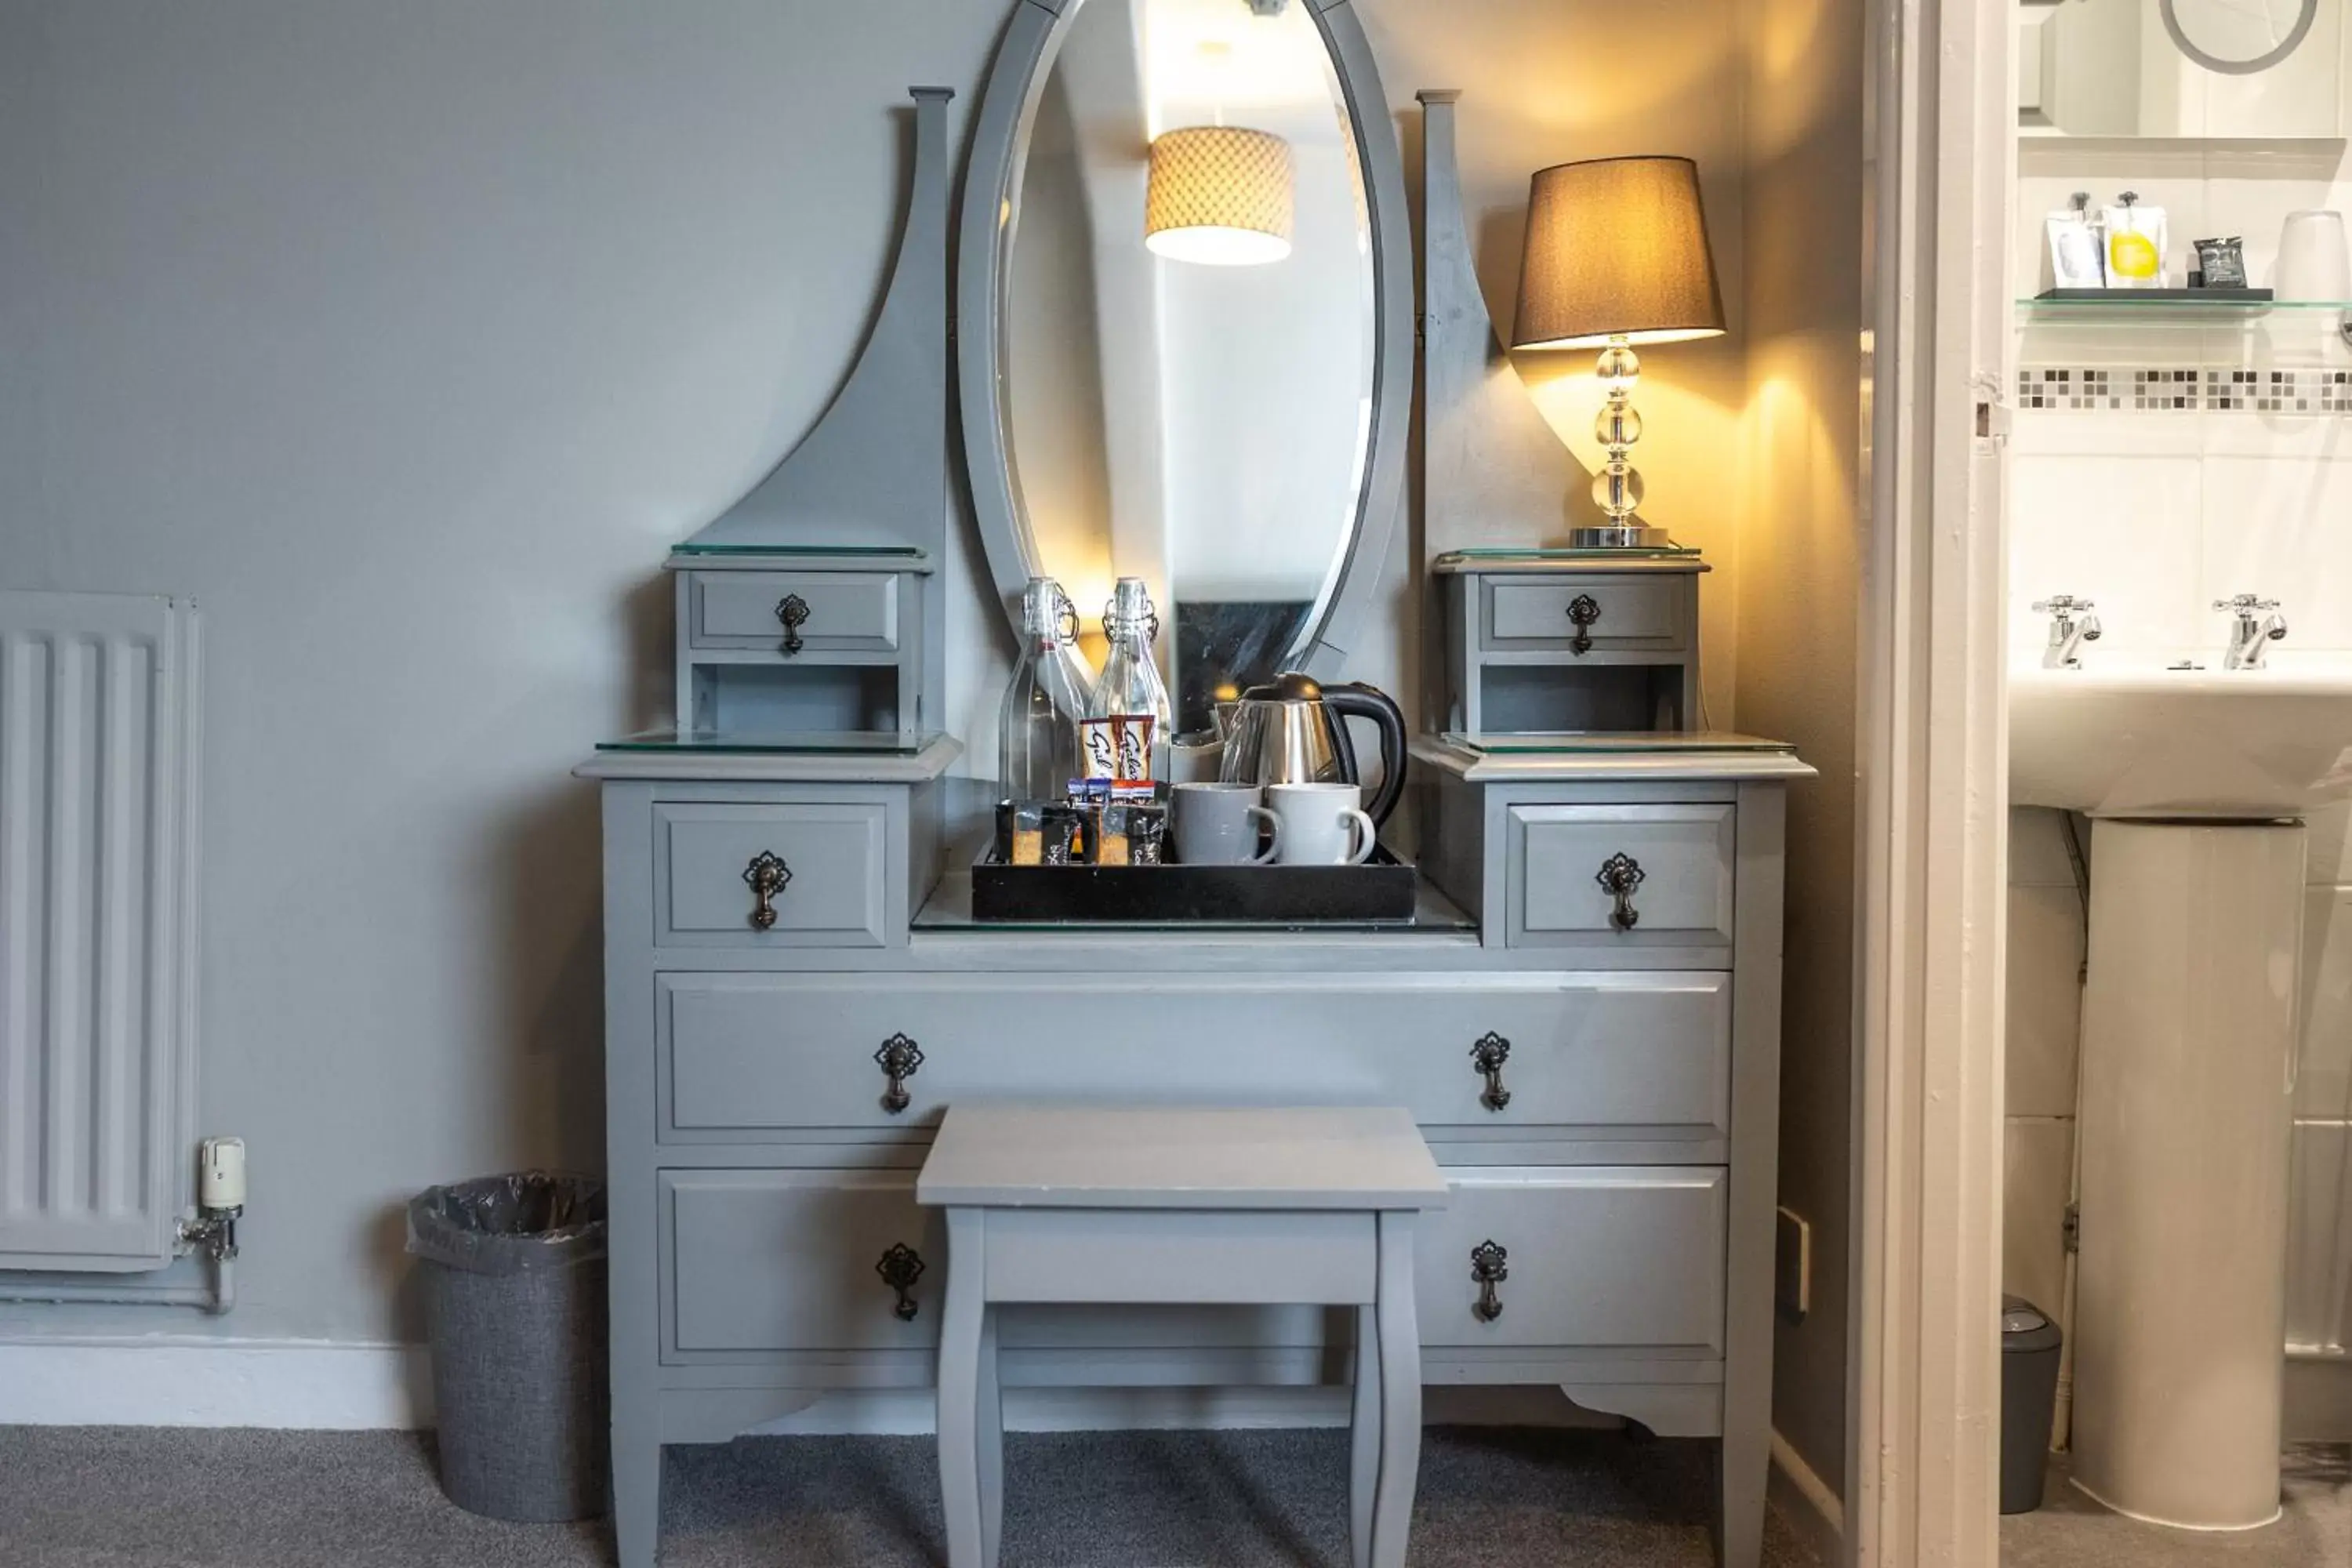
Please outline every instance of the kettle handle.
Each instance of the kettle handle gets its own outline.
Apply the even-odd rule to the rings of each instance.
[[[1364,807],[1376,824],[1384,824],[1402,796],[1406,773],[1406,735],[1404,719],[1397,703],[1378,689],[1359,682],[1323,686],[1321,698],[1331,714],[1343,764],[1353,764],[1352,746],[1348,739],[1345,726],[1347,718],[1360,716],[1373,721],[1380,731],[1382,780],[1378,795]],[[1360,773],[1349,765],[1350,782],[1360,782]]]

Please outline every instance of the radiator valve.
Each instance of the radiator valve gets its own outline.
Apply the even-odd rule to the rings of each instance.
[[[217,1262],[236,1258],[236,1225],[246,1203],[245,1146],[242,1140],[233,1136],[205,1139],[200,1146],[197,1217],[181,1221],[180,1232],[183,1241]]]

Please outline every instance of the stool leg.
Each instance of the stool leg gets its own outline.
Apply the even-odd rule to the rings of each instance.
[[[1377,1309],[1367,1306],[1357,1308],[1351,1429],[1350,1479],[1350,1560],[1352,1568],[1370,1568],[1374,1501],[1380,1471],[1381,1391]]]
[[[979,1483],[983,1568],[997,1568],[1001,1542],[1003,1507],[1003,1436],[1001,1387],[998,1375],[998,1343],[1001,1310],[983,1309],[978,1366],[977,1408],[977,1471]]]
[[[1403,1568],[1417,1477],[1422,1395],[1417,1324],[1415,1315],[1411,1212],[1384,1212],[1380,1215],[1377,1310],[1381,1373],[1381,1457],[1373,1517],[1372,1568]]]
[[[977,1210],[951,1209],[948,1213],[950,1265],[942,1319],[938,1375],[938,1447],[949,1568],[984,1568],[982,1491],[978,1457],[980,1366],[984,1316],[983,1215]]]

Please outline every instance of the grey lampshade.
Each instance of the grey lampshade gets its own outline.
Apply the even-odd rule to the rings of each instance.
[[[1681,157],[1639,156],[1580,162],[1543,169],[1533,175],[1513,346],[1519,349],[1591,347],[1621,334],[1636,343],[1670,342],[1717,335],[1726,331],[1721,301],[1711,258],[1695,163]]]

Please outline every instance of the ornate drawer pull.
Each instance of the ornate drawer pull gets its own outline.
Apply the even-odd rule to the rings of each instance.
[[[886,1112],[895,1115],[904,1112],[911,1102],[904,1086],[905,1079],[918,1072],[925,1058],[918,1043],[902,1033],[896,1033],[881,1045],[873,1058],[886,1076],[888,1084],[879,1102]]]
[[[791,869],[782,858],[772,852],[763,850],[752,858],[743,873],[743,880],[754,891],[755,906],[750,916],[750,922],[756,930],[768,931],[775,925],[777,915],[773,901],[788,886],[793,877]]]
[[[1479,1098],[1482,1104],[1491,1111],[1501,1112],[1510,1104],[1511,1094],[1502,1084],[1502,1070],[1510,1055],[1511,1046],[1507,1039],[1490,1030],[1472,1046],[1470,1055],[1475,1070],[1485,1077],[1486,1086]]]
[[[910,1293],[927,1268],[925,1263],[914,1249],[900,1242],[887,1249],[877,1261],[877,1271],[882,1281],[896,1293],[895,1315],[901,1321],[911,1321],[919,1315],[919,1304]]]
[[[1567,613],[1577,630],[1570,643],[1571,652],[1580,657],[1589,652],[1594,645],[1590,629],[1601,616],[1601,606],[1591,595],[1580,594],[1568,605]]]
[[[797,594],[788,594],[776,606],[775,615],[786,629],[782,649],[786,656],[795,656],[804,648],[804,643],[799,629],[810,617],[810,607],[804,599]]]
[[[1633,904],[1633,895],[1645,879],[1645,873],[1637,860],[1621,852],[1613,855],[1602,864],[1595,879],[1599,886],[1615,900],[1610,919],[1612,927],[1621,931],[1630,931],[1639,923],[1639,912]]]
[[[1496,1286],[1508,1279],[1507,1250],[1490,1238],[1473,1248],[1471,1254],[1471,1277],[1480,1288],[1479,1299],[1474,1305],[1474,1314],[1483,1322],[1495,1322],[1504,1311]]]

